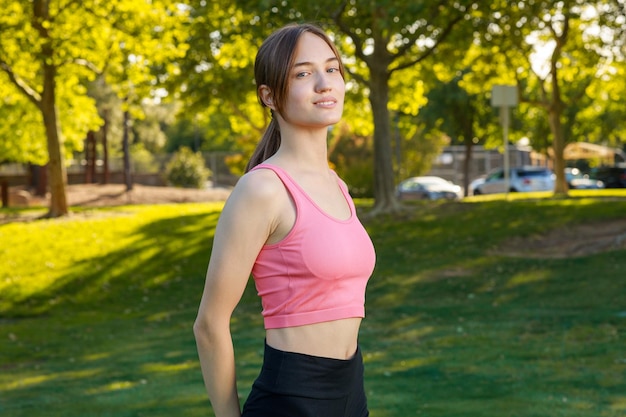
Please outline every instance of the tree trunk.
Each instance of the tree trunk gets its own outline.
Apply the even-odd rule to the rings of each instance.
[[[33,191],[36,196],[41,197],[45,197],[47,192],[47,166],[45,166],[30,164],[29,167],[29,186]]]
[[[564,156],[565,141],[561,119],[562,114],[565,106],[561,98],[558,74],[558,67],[553,63],[551,74],[552,82],[551,103],[548,109],[548,118],[549,124],[553,137],[554,167],[553,168],[556,175],[554,194],[556,196],[568,196],[568,189],[564,171],[565,167]]]
[[[464,151],[465,157],[463,163],[463,180],[464,196],[468,197],[469,193],[470,175],[470,170],[471,162],[473,147],[473,136],[469,137],[465,137],[464,143],[465,145]]]
[[[552,146],[554,153],[554,171],[556,175],[556,179],[554,192],[555,196],[568,196],[568,189],[565,174],[565,165],[564,156],[565,140],[560,118],[561,114],[556,108],[550,110],[548,117],[550,126],[553,136],[553,142]]]
[[[466,114],[463,118],[463,129],[465,158],[463,164],[463,182],[464,196],[469,196],[470,172],[471,161],[474,142],[474,123],[475,113],[473,105],[470,100],[467,100],[465,108]]]
[[[42,63],[43,86],[40,99],[37,103],[43,117],[49,158],[48,167],[48,179],[50,195],[50,202],[47,217],[59,217],[69,214],[66,192],[67,174],[64,160],[62,136],[57,115],[56,100],[56,82],[57,68],[54,62],[54,48],[48,27],[43,24],[50,19],[49,10],[49,2],[44,0],[34,0],[32,4],[34,17],[33,26],[39,33],[42,42],[40,59]]]
[[[130,120],[129,116],[129,112],[127,110],[124,112],[123,133],[123,150],[124,172],[124,176],[126,188],[126,191],[131,191],[133,188],[131,168],[130,158],[129,139]]]
[[[103,173],[102,184],[108,184],[110,180],[109,160],[108,155],[108,132],[109,116],[108,111],[105,111],[104,116],[104,123],[102,127],[102,135],[103,157]]]
[[[95,181],[96,159],[97,159],[96,152],[96,140],[94,131],[89,131],[87,135],[85,147],[85,159],[86,163],[85,168],[85,183],[90,184]]]
[[[44,84],[41,101],[41,110],[44,122],[46,134],[49,158],[48,169],[48,177],[50,196],[50,202],[47,217],[60,217],[69,214],[66,192],[67,176],[63,152],[63,147],[57,115],[57,110],[55,102],[56,72],[56,67],[45,62],[44,67]]]
[[[0,180],[1,197],[2,207],[4,208],[9,207],[9,185],[8,180]]]
[[[373,137],[374,147],[374,192],[375,202],[372,214],[386,213],[399,211],[401,207],[395,195],[394,175],[392,159],[391,132],[390,114],[387,106],[389,93],[388,88],[388,77],[385,66],[381,64],[380,68],[370,68],[371,79],[369,100],[371,104],[374,122],[374,133]]]

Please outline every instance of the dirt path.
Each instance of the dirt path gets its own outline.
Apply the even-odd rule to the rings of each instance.
[[[132,190],[127,193],[125,185],[119,184],[99,185],[95,184],[83,184],[79,185],[68,185],[67,190],[68,205],[73,206],[90,207],[113,206],[133,204],[150,204],[200,202],[224,201],[230,193],[230,188],[221,187],[204,189],[195,189],[168,187],[147,186],[135,184]],[[48,198],[38,198],[30,196],[29,206],[48,206]]]
[[[514,238],[491,253],[507,256],[535,258],[569,258],[589,255],[615,249],[626,249],[626,218],[589,223],[573,227],[556,229],[545,234],[529,238]]]

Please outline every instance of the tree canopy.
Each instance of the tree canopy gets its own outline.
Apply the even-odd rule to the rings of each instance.
[[[40,162],[47,159],[51,198],[49,216],[54,217],[67,214],[65,157],[70,151],[80,148],[87,131],[96,129],[101,122],[94,101],[87,94],[87,83],[99,75],[105,75],[121,96],[155,94],[159,79],[157,73],[164,77],[176,72],[175,64],[170,64],[170,58],[179,57],[184,50],[184,36],[180,30],[185,12],[175,4],[161,1],[146,2],[141,0],[81,1],[44,0],[24,1],[0,0],[0,8],[4,11],[0,18],[0,30],[3,35],[0,39],[0,83],[6,92],[4,100],[11,106],[3,106],[3,112],[12,113],[7,119],[17,124],[3,127],[0,132],[11,159],[23,162]],[[39,126],[30,133],[35,146],[19,145],[20,139],[9,133],[21,130],[19,112],[30,115],[26,119],[36,127],[39,118]],[[27,150],[42,148],[45,142],[46,156]]]
[[[616,10],[624,7],[622,1],[607,2],[603,1],[590,2],[579,0],[561,1],[545,0],[532,2],[492,2],[491,9],[484,19],[484,31],[477,33],[474,49],[468,56],[472,58],[473,70],[468,76],[467,83],[474,91],[480,91],[480,80],[501,79],[517,86],[522,109],[536,107],[542,109],[535,131],[541,131],[542,120],[546,122],[550,133],[548,144],[557,179],[555,189],[555,194],[568,194],[564,171],[565,165],[563,154],[566,145],[589,136],[584,133],[590,125],[588,116],[601,107],[603,100],[598,88],[607,89],[610,82],[624,84],[614,75],[623,64],[624,53],[619,35],[625,22]],[[491,50],[486,60],[480,59],[481,55]],[[538,137],[536,141],[540,147],[544,138]],[[622,103],[619,107],[624,108],[624,98],[616,100]],[[605,141],[600,137],[595,137],[599,141]]]

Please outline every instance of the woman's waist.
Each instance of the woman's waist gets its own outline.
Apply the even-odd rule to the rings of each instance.
[[[361,319],[356,317],[299,326],[270,329],[266,329],[266,341],[270,347],[287,352],[299,353],[314,356],[345,360],[353,357],[357,349],[358,341],[358,335]]]
[[[258,389],[280,395],[294,396],[327,400],[345,398],[363,383],[363,359],[359,348],[350,359],[339,359],[309,355],[301,353],[287,352],[273,348],[266,343],[265,345],[263,365],[260,373],[253,385]]]

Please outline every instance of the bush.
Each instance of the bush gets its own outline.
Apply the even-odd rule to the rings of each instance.
[[[189,147],[182,147],[173,157],[167,165],[165,174],[167,183],[177,187],[192,188],[203,188],[207,180],[211,173],[209,169],[205,167],[205,161],[200,153],[194,153]]]

